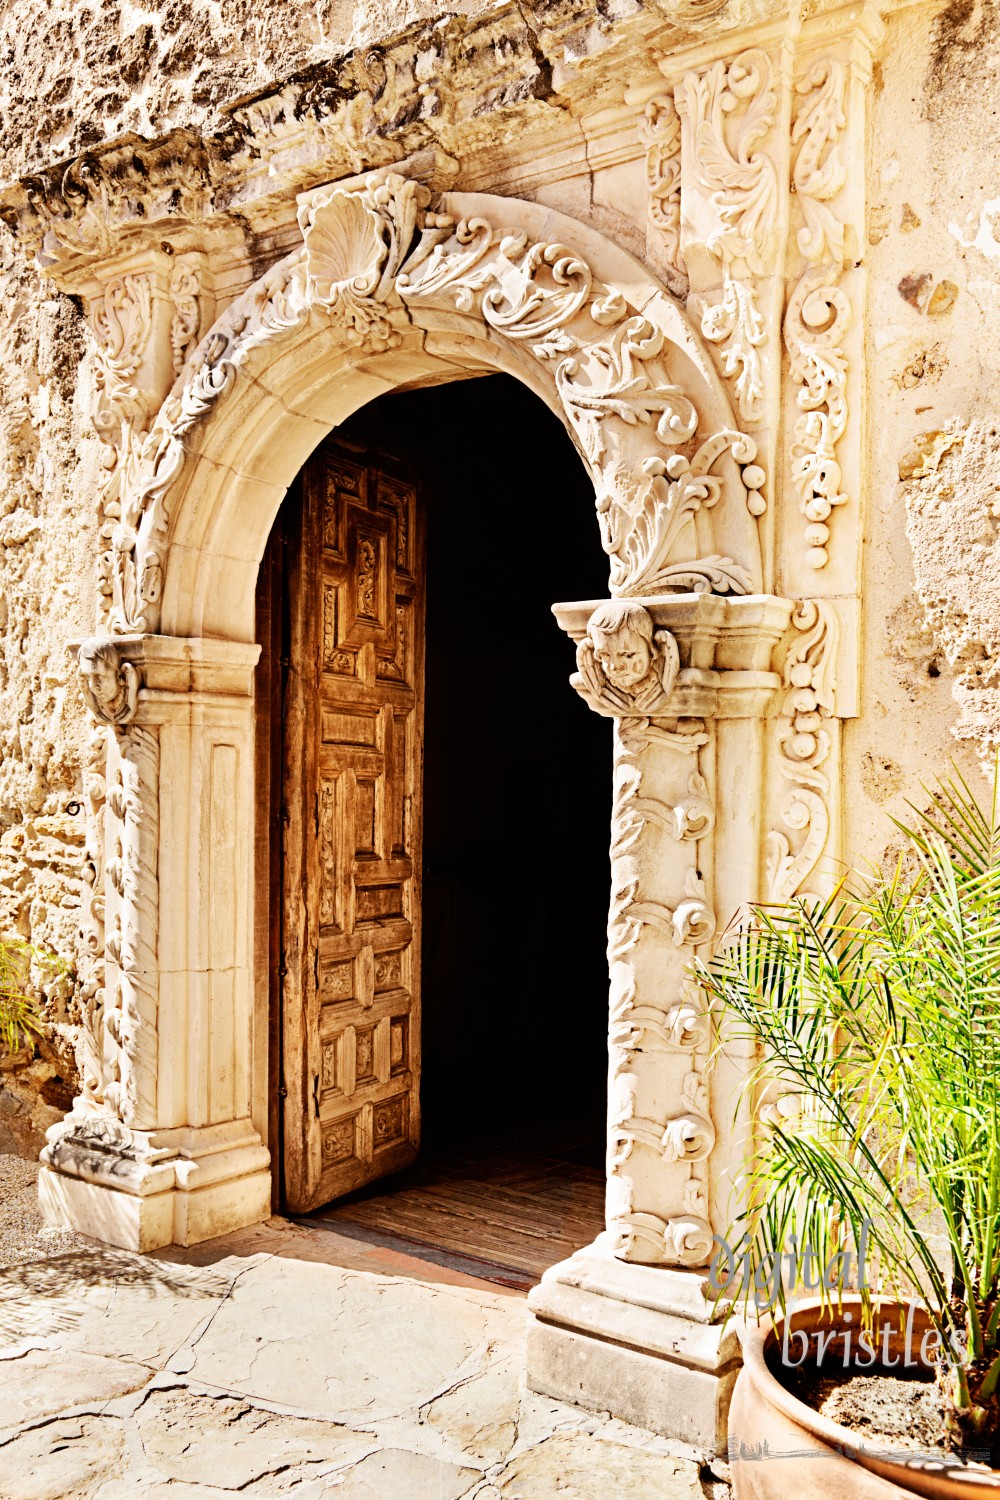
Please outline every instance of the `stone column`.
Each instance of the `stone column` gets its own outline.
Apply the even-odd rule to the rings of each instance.
[[[267,1217],[270,1210],[269,1155],[250,1119],[252,1011],[253,725],[252,673],[260,647],[212,640],[178,639],[146,635],[90,640],[77,647],[84,696],[108,739],[104,840],[105,983],[89,998],[85,1027],[83,1091],[68,1118],[50,1130],[40,1178],[40,1200],[47,1219],[126,1248],[146,1251],[172,1242],[187,1245]]]
[[[771,658],[789,623],[791,603],[765,595],[725,599],[707,594],[554,606],[559,623],[577,643],[578,672],[571,681],[592,708],[614,720],[615,761],[611,853],[608,1179],[606,1231],[593,1245],[551,1269],[529,1298],[528,1380],[534,1390],[593,1406],[709,1450],[725,1442],[725,1415],[738,1357],[733,1332],[722,1330],[706,1282],[714,1235],[726,1232],[736,1211],[743,1138],[734,1115],[744,1063],[731,1054],[712,1067],[711,1017],[687,970],[696,954],[709,955],[719,934],[745,902],[763,896],[764,720],[782,685]]]

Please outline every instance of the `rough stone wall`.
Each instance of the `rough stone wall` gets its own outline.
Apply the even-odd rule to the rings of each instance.
[[[1000,418],[997,413],[1000,348],[994,332],[1000,308],[1000,248],[992,228],[1000,203],[995,164],[997,119],[1000,115],[1000,8],[991,0],[959,0],[944,8],[909,9],[892,17],[876,86],[869,170],[869,396],[870,480],[865,573],[863,716],[850,727],[847,738],[848,849],[855,860],[876,859],[894,847],[883,813],[905,816],[904,797],[921,798],[919,783],[949,773],[951,760],[981,790],[980,762],[989,766],[1000,743],[1000,544]]]
[[[0,598],[0,936],[25,940],[73,965],[79,914],[84,823],[79,801],[81,741],[86,730],[64,642],[90,623],[90,592],[83,586],[95,540],[93,507],[86,502],[86,471],[79,461],[82,438],[76,375],[84,349],[82,318],[71,301],[40,285],[37,276],[5,245],[0,296]],[[65,1026],[72,1021],[72,982],[35,961],[30,978],[45,1000],[43,1013],[52,1030],[35,1057],[0,1061],[0,1150],[37,1150],[41,1131],[63,1112],[72,1077]]]
[[[1000,6],[992,0],[957,0],[948,6],[912,7],[891,16],[883,61],[876,73],[869,164],[869,389],[870,481],[865,583],[863,715],[846,734],[847,846],[852,860],[879,859],[894,842],[885,817],[956,756],[967,771],[1000,746],[1000,556],[1000,421],[995,414],[1000,348],[991,330],[1000,307],[1000,192],[995,175],[995,136],[1000,107]],[[93,378],[81,309],[40,280],[0,230],[0,934],[20,937],[74,963],[84,860],[80,764],[88,731],[64,644],[92,626],[98,445],[85,424]],[[442,13],[433,0],[318,0],[314,6],[197,0],[131,7],[54,0],[30,11],[16,0],[0,16],[0,177],[7,180],[127,131],[153,136],[176,126],[218,130],[226,106],[315,61]],[[73,1021],[72,983],[34,967],[51,1031],[36,1057],[4,1068],[0,1090],[0,1150],[37,1150],[41,1131],[66,1104],[71,1075],[65,1046]],[[645,239],[645,190],[640,159],[627,175],[589,185],[552,183],[538,195],[584,217],[636,252]],[[492,8],[482,0],[450,6],[465,14]]]

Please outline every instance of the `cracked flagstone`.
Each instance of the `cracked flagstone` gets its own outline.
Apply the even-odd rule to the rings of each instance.
[[[101,1248],[11,1267],[0,1273],[0,1495],[3,1500],[277,1500],[611,1500],[700,1500],[705,1494],[694,1457],[680,1446],[605,1418],[524,1391],[525,1300],[522,1296],[401,1254],[361,1246],[338,1235],[275,1221],[207,1245],[143,1257]]]

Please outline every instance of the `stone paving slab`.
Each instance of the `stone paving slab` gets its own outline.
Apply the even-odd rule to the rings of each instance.
[[[523,1295],[339,1235],[276,1221],[199,1247],[142,1257],[99,1247],[0,1270],[0,1495],[5,1500],[221,1500],[238,1495],[258,1500],[548,1500],[698,1500],[717,1493],[685,1449],[618,1422],[527,1393],[521,1379],[526,1311]]]

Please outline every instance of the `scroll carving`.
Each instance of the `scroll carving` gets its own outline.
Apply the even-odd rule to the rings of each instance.
[[[677,108],[691,133],[693,169],[715,208],[717,226],[707,237],[706,249],[719,262],[723,276],[722,301],[704,306],[701,325],[704,336],[719,346],[724,372],[734,381],[740,416],[752,423],[760,418],[764,394],[764,378],[760,351],[768,333],[759,309],[753,278],[765,275],[773,249],[779,202],[778,171],[761,144],[775,122],[777,102],[771,60],[757,48],[745,50],[729,62],[718,61],[701,73],[687,73],[677,91]]]
[[[668,264],[681,276],[686,274],[680,242],[681,207],[681,125],[672,94],[662,94],[655,97],[647,103],[640,126],[640,138],[646,147],[647,212],[649,220],[661,239]]]
[[[610,560],[612,593],[623,596],[660,591],[748,593],[761,586],[759,543],[752,528],[746,531],[748,554],[737,559],[712,552],[710,511],[725,493],[759,515],[762,478],[751,439],[729,427],[708,436],[691,452],[700,417],[690,398],[666,373],[664,332],[629,306],[621,292],[598,281],[586,261],[569,246],[531,241],[523,231],[496,228],[480,217],[458,222],[429,208],[430,192],[421,184],[392,172],[372,176],[362,189],[335,189],[308,199],[300,213],[304,246],[274,267],[228,309],[184,363],[181,380],[148,431],[136,427],[122,446],[107,569],[111,628],[117,632],[156,630],[169,523],[167,495],[184,464],[187,435],[228,392],[253,350],[301,330],[311,313],[327,317],[348,342],[374,354],[396,347],[424,306],[455,310],[480,320],[491,335],[524,350],[542,365],[594,476],[602,541]]]
[[[157,732],[133,724],[117,737],[112,758],[114,766],[108,790],[108,859],[105,867],[114,896],[111,926],[107,939],[107,957],[111,961],[105,1003],[104,1101],[126,1125],[139,1129],[152,1128],[156,1122],[158,974],[157,961],[158,927],[159,741]]]
[[[655,629],[651,614],[637,602],[613,600],[594,611],[579,646],[573,686],[596,712],[615,719],[615,756],[611,851],[611,897],[608,930],[611,1069],[608,1216],[619,1257],[687,1265],[703,1264],[713,1249],[703,1190],[696,1176],[715,1145],[706,1067],[711,1028],[703,994],[686,976],[688,953],[713,938],[717,922],[697,862],[697,846],[714,827],[714,811],[707,781],[698,766],[698,751],[708,740],[702,721],[678,717],[675,689],[682,680],[678,645],[671,632]],[[675,1212],[662,1217],[643,1210],[642,1203],[662,1199],[662,1178],[653,1189],[649,1164],[672,1173]],[[648,871],[671,869],[679,896],[670,905],[645,888]],[[664,1065],[676,1078],[677,1108],[664,1119],[659,1115]],[[678,792],[670,802],[644,789],[644,777],[672,780]],[[652,944],[659,980],[647,995],[642,974]]]
[[[181,258],[174,264],[170,284],[170,295],[173,308],[170,337],[173,367],[175,374],[180,372],[190,351],[196,342],[201,319],[201,307],[202,289],[198,267],[191,259]]]
[[[77,1063],[83,1099],[97,1103],[103,1102],[104,1067],[105,940],[104,835],[107,747],[105,730],[95,727],[88,738],[83,778],[83,800],[85,820],[85,850],[77,967],[79,980],[78,999],[80,1025],[76,1047]]]
[[[783,805],[782,822],[798,838],[794,849],[785,833],[775,829],[768,835],[767,874],[768,900],[778,904],[809,895],[805,887],[825,851],[830,828],[830,779],[824,768],[832,750],[831,722],[835,714],[835,673],[839,628],[834,606],[820,601],[802,601],[792,616],[793,639],[787,650],[782,675],[784,697],[777,732],[778,745],[777,768],[781,777],[791,785]]]
[[[837,447],[848,426],[847,363],[843,342],[851,319],[851,303],[839,284],[844,264],[844,227],[829,205],[843,187],[846,176],[837,141],[844,127],[845,68],[836,59],[817,62],[796,89],[803,97],[793,125],[793,180],[804,221],[796,240],[808,266],[789,297],[784,323],[784,337],[800,415],[795,422],[792,449],[792,478],[805,524],[806,563],[818,571],[829,561],[830,518],[833,510],[849,501],[843,490]]]
[[[96,343],[94,375],[97,397],[92,419],[95,431],[102,444],[102,464],[106,474],[98,498],[98,527],[103,549],[99,568],[98,593],[103,613],[111,596],[115,539],[121,514],[119,492],[123,477],[123,465],[139,436],[146,431],[151,413],[136,381],[152,332],[152,290],[149,276],[138,274],[119,277],[109,283],[93,308],[91,320]]]

